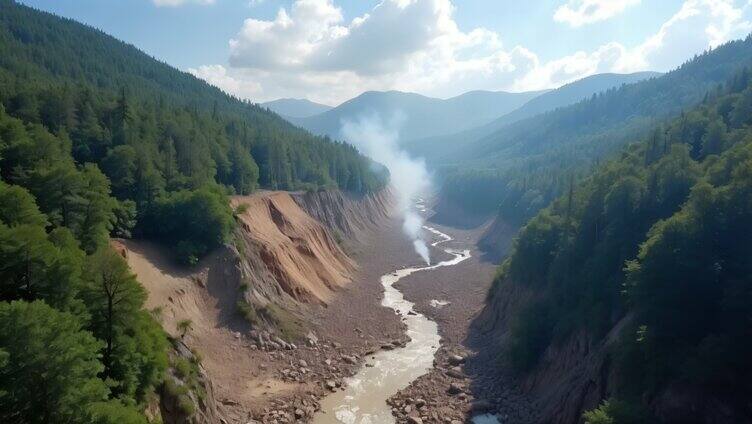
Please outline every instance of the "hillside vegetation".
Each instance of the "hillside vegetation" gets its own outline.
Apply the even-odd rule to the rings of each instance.
[[[498,295],[504,286],[518,285],[534,293],[513,324],[505,357],[520,374],[534,372],[543,353],[586,331],[591,344],[596,345],[620,323],[626,323],[617,334],[620,341],[609,353],[615,365],[616,382],[610,395],[616,399],[587,415],[589,423],[618,423],[649,422],[644,413],[654,413],[668,422],[719,422],[713,419],[751,416],[747,400],[738,395],[752,391],[749,359],[752,355],[752,289],[751,242],[752,225],[752,80],[746,68],[705,98],[700,105],[664,125],[655,126],[647,137],[623,150],[619,157],[603,165],[532,219],[522,230],[507,261],[502,265],[489,299],[490,304],[508,302]],[[687,401],[686,393],[703,393],[691,407],[685,404],[673,405],[693,413],[677,417],[676,411],[667,414],[661,396],[671,389],[676,394],[674,402]]]
[[[75,187],[59,187],[60,192],[46,194],[38,191],[51,188],[44,180],[72,182],[103,173],[101,194],[107,198],[107,184],[117,201],[99,209],[105,222],[112,209],[122,225],[135,223],[137,233],[185,243],[181,245],[190,255],[201,254],[222,239],[228,214],[200,224],[217,233],[187,241],[169,212],[193,206],[220,213],[223,207],[210,202],[222,199],[222,193],[247,194],[259,186],[272,189],[313,189],[321,187],[336,187],[355,192],[367,192],[384,185],[384,175],[373,171],[372,164],[351,146],[312,136],[262,108],[231,97],[197,79],[154,60],[138,50],[91,28],[3,0],[0,4],[0,117],[5,129],[0,148],[0,168],[4,181],[27,187],[37,199],[43,213],[57,215],[59,206],[50,203],[53,197],[62,198]]]
[[[484,138],[468,143],[457,143],[456,148],[444,156],[444,195],[459,204],[492,212],[498,209],[503,219],[513,223],[523,223],[558,196],[567,190],[572,179],[576,180],[584,176],[605,157],[616,152],[626,144],[647,135],[651,128],[660,121],[677,115],[702,101],[707,92],[714,90],[743,67],[752,63],[752,38],[728,43],[694,58],[675,70],[662,76],[615,88],[568,107],[562,108],[511,124]]]
[[[145,236],[169,244],[180,260],[192,263],[209,250],[227,241],[235,222],[227,194],[246,194],[259,187],[278,189],[311,189],[334,187],[362,194],[382,187],[387,176],[352,147],[308,134],[260,107],[231,97],[191,76],[178,71],[97,30],[5,0],[0,0],[0,419],[3,423],[145,423],[144,408],[151,402],[168,366],[168,340],[152,312],[144,310],[146,295],[121,256],[109,247],[109,236]]]
[[[597,74],[573,82],[541,94],[533,98],[518,108],[511,111],[491,107],[498,118],[485,125],[458,132],[454,131],[450,134],[407,141],[404,146],[413,156],[422,157],[430,164],[441,164],[452,161],[452,156],[447,153],[456,151],[459,145],[469,145],[498,131],[502,128],[512,123],[560,108],[566,107],[587,99],[593,95],[611,89],[661,75],[656,72],[639,72],[630,74]]]

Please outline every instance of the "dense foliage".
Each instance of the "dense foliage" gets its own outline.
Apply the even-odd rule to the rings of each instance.
[[[233,98],[187,74],[179,72],[94,29],[4,0],[0,0],[0,421],[11,423],[146,423],[143,411],[156,386],[161,385],[168,365],[166,334],[144,306],[146,294],[129,270],[126,261],[109,246],[109,236],[145,236],[173,245],[182,259],[194,263],[201,254],[226,241],[235,221],[226,195],[248,193],[260,186],[275,189],[337,187],[362,193],[382,185],[386,177],[352,147],[309,135],[262,108]]]
[[[68,227],[40,212],[31,194],[21,187],[0,182],[0,264],[0,422],[60,423],[117,422],[104,420],[108,411],[123,417],[141,417],[139,409],[160,379],[167,365],[166,338],[159,325],[143,308],[146,293],[129,271],[124,259],[109,248],[106,239],[92,245],[93,253],[89,255],[79,247],[92,240],[87,237],[77,238]],[[118,422],[142,422],[138,419]]]
[[[679,115],[681,111],[700,103],[707,92],[714,90],[742,68],[752,64],[752,37],[745,40],[732,42],[694,58],[677,69],[663,76],[608,90],[576,104],[505,126],[493,134],[482,139],[460,142],[441,160],[445,165],[443,194],[461,205],[483,204],[486,213],[497,211],[508,222],[523,224],[538,211],[567,190],[571,178],[578,179],[586,175],[604,158],[616,152],[629,142],[647,136],[650,128],[662,120]],[[489,191],[467,189],[479,185],[496,187]]]
[[[195,190],[247,194],[259,186],[271,189],[312,189],[330,186],[364,193],[384,185],[385,175],[351,146],[308,134],[263,108],[229,96],[186,73],[182,73],[105,34],[72,21],[65,20],[4,0],[0,0],[0,117],[3,135],[0,145],[2,180],[28,187],[54,224],[61,223],[76,234],[101,239],[117,224],[152,224],[174,199],[188,194],[169,194]],[[217,243],[213,235],[211,241],[186,239],[184,245],[194,245],[190,255],[199,255]],[[95,225],[74,211],[77,207],[101,215]],[[131,233],[127,225],[117,225],[118,236]],[[90,253],[97,240],[85,240],[82,246]],[[79,199],[88,195],[100,197],[68,202],[66,192]],[[171,241],[191,237],[175,233],[166,236]],[[118,205],[105,194],[107,181]],[[84,218],[81,222],[70,222],[71,214]],[[84,203],[99,201],[98,205],[85,208]],[[216,233],[223,236],[225,228],[215,228]],[[147,215],[151,223],[142,222]]]
[[[618,159],[609,162],[534,217],[520,233],[509,259],[503,264],[494,291],[504,284],[521,284],[538,293],[521,314],[512,329],[510,360],[519,371],[529,370],[548,347],[584,329],[595,341],[628,316],[616,354],[622,397],[647,400],[673,382],[700,388],[705,395],[733,398],[730,394],[752,392],[748,360],[752,355],[752,263],[752,201],[752,78],[746,69],[721,88],[712,91],[700,106],[657,128],[641,142],[628,147]],[[596,423],[596,412],[588,419]]]

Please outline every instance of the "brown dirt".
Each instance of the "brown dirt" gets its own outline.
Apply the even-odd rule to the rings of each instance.
[[[267,265],[274,264],[272,272],[288,294],[296,299],[310,301],[312,297],[323,302],[328,301],[333,291],[349,282],[356,266],[342,250],[330,233],[323,225],[305,212],[288,192],[267,192],[250,196],[236,196],[231,199],[231,205],[235,208],[243,204],[247,211],[238,216],[240,224],[246,236],[252,239],[261,251],[261,256]]]
[[[307,421],[318,405],[317,399],[328,393],[324,383],[333,381],[340,385],[343,378],[355,372],[362,357],[391,342],[405,343],[404,326],[392,310],[379,306],[383,290],[379,282],[379,276],[404,264],[404,259],[414,255],[395,220],[383,218],[378,231],[364,231],[357,235],[362,242],[348,243],[348,252],[354,262],[342,252],[325,229],[297,206],[290,197],[274,193],[264,193],[256,197],[234,198],[234,204],[250,203],[249,211],[242,218],[244,230],[256,244],[267,249],[274,258],[275,279],[303,280],[304,288],[321,302],[301,304],[298,313],[306,318],[306,331],[318,338],[317,344],[298,341],[294,349],[261,349],[248,324],[238,313],[236,304],[243,296],[237,252],[230,248],[219,249],[190,271],[174,264],[165,248],[145,241],[119,240],[114,243],[125,255],[132,270],[149,293],[147,308],[159,310],[163,327],[173,337],[178,338],[177,323],[185,319],[191,319],[192,328],[183,339],[185,344],[200,355],[203,367],[212,382],[221,415],[228,423]],[[283,253],[274,254],[274,247]],[[355,262],[363,264],[357,269]]]
[[[269,250],[261,257],[267,274],[254,276],[262,279],[299,281],[303,291],[292,291],[289,295],[308,293],[315,302],[300,305],[297,313],[305,319],[306,331],[318,340],[316,344],[299,341],[293,350],[261,348],[249,326],[237,313],[236,302],[243,297],[237,253],[228,248],[216,251],[190,272],[174,265],[163,249],[145,242],[123,241],[129,263],[149,292],[148,308],[161,308],[162,325],[174,337],[180,337],[175,327],[181,319],[190,319],[194,326],[183,341],[203,358],[203,365],[212,382],[222,416],[230,423],[308,421],[318,406],[318,400],[328,392],[327,381],[341,386],[343,379],[357,371],[362,358],[391,342],[405,343],[404,324],[392,310],[380,306],[383,292],[379,279],[384,273],[421,263],[396,218],[383,218],[369,231],[358,231],[358,235],[338,244],[329,232],[284,193],[264,193],[258,196],[233,199],[234,206],[244,202],[250,205],[249,211],[241,218],[245,234],[254,241],[248,246]],[[398,287],[419,311],[437,322],[442,341],[433,370],[390,399],[398,422],[406,422],[405,406],[414,404],[416,399],[426,400],[419,412],[426,422],[443,422],[447,419],[465,420],[472,410],[481,411],[495,408],[474,400],[494,396],[478,389],[481,377],[472,365],[473,351],[465,345],[469,326],[482,307],[496,267],[485,259],[475,246],[488,225],[469,229],[452,228],[430,223],[455,239],[432,250],[433,261],[448,259],[442,248],[470,249],[473,257],[455,266],[428,273],[416,273],[401,280]],[[467,366],[450,364],[449,359],[454,353],[469,357]],[[265,295],[284,288],[281,283],[265,288]],[[448,394],[451,383],[462,388],[462,393]],[[431,306],[431,300],[448,301],[447,306]],[[346,245],[346,254],[338,245]]]

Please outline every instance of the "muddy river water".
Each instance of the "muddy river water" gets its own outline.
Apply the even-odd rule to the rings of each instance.
[[[401,292],[394,287],[395,282],[416,272],[430,272],[443,267],[453,266],[471,257],[469,250],[446,249],[443,251],[447,253],[453,258],[431,265],[400,269],[382,276],[380,280],[384,288],[383,306],[391,308],[404,318],[411,341],[405,347],[380,351],[367,359],[361,370],[355,375],[346,380],[346,389],[332,394],[322,400],[321,410],[314,419],[314,424],[340,423],[353,424],[370,424],[393,423],[394,419],[386,400],[432,368],[434,355],[441,344],[437,324],[421,314],[413,311],[414,304],[406,300]],[[434,246],[453,240],[450,236],[431,227],[423,226],[425,230],[435,236]]]

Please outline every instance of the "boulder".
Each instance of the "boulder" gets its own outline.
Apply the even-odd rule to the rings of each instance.
[[[459,384],[453,383],[452,383],[447,391],[450,395],[455,395],[459,394],[463,392],[463,388]]]
[[[451,355],[448,357],[448,361],[451,365],[456,366],[461,364],[465,362],[465,357],[464,357],[460,355]]]

